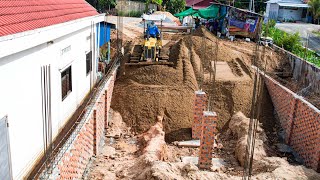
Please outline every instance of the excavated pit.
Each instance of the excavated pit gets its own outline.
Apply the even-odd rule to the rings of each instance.
[[[174,62],[174,67],[157,65],[140,67],[126,67],[116,82],[111,106],[122,115],[124,121],[137,132],[144,132],[149,129],[151,125],[155,123],[154,119],[159,115],[164,117],[163,124],[167,142],[171,142],[177,140],[186,140],[191,139],[191,127],[193,119],[194,97],[194,92],[200,88],[207,93],[209,100],[209,105],[211,109],[217,112],[219,120],[217,129],[221,130],[227,123],[235,112],[240,111],[249,117],[253,88],[253,72],[251,66],[254,55],[255,44],[242,41],[231,42],[226,40],[219,40],[203,27],[197,30],[193,35],[180,35],[180,39],[175,35],[165,34],[167,42],[165,48],[169,56],[169,61]],[[258,57],[266,57],[257,59],[257,65],[264,65],[270,72],[282,66],[286,60],[283,55],[266,48],[264,56],[260,53]],[[215,82],[213,80],[214,62],[217,58]],[[269,118],[261,121],[272,121],[274,117]],[[171,35],[175,41],[170,41]],[[268,103],[265,108],[270,108]]]
[[[240,41],[232,42],[217,39],[204,29],[200,28],[195,32],[193,37],[186,35],[164,34],[164,38],[173,39],[167,43],[170,60],[175,63],[175,67],[159,66],[150,66],[125,69],[116,82],[112,102],[112,108],[116,110],[119,117],[125,121],[129,128],[116,140],[116,144],[109,144],[108,138],[106,142],[109,146],[94,162],[88,179],[217,179],[242,179],[243,170],[237,156],[237,143],[239,139],[232,130],[229,122],[234,114],[239,111],[243,112],[241,121],[246,120],[243,127],[247,129],[247,119],[249,115],[251,103],[251,96],[253,89],[253,72],[251,67],[255,44]],[[167,142],[191,139],[191,124],[193,120],[194,92],[200,88],[205,91],[210,98],[210,107],[218,113],[219,143],[223,144],[223,148],[215,150],[215,155],[225,161],[225,166],[214,172],[206,171],[200,171],[195,164],[181,162],[181,156],[199,156],[198,148],[181,148]],[[319,179],[320,175],[313,171],[302,166],[292,165],[288,163],[291,159],[276,150],[275,144],[279,143],[278,132],[282,129],[273,114],[273,104],[265,86],[262,95],[261,127],[266,135],[263,146],[268,157],[262,157],[259,162],[254,163],[252,179]],[[163,117],[162,122],[167,144],[166,153],[166,158],[155,158],[160,160],[146,162],[143,158],[136,143],[132,143],[132,139],[136,139],[136,133],[145,135],[153,129],[159,116]],[[258,58],[258,66],[265,66],[268,72],[276,72],[280,69],[287,71],[286,60],[282,55],[265,48],[265,59]],[[213,67],[211,62],[217,58],[217,75],[214,84],[212,80]],[[218,55],[214,49],[217,42],[219,46]],[[109,155],[109,149],[115,148],[113,155]],[[112,118],[114,122],[122,122],[116,118]],[[113,132],[111,127],[107,132]],[[132,130],[136,132],[127,134]],[[261,53],[257,55],[263,57]]]

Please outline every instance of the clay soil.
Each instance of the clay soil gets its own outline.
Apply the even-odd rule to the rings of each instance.
[[[209,101],[209,109],[217,112],[219,117],[218,129],[222,129],[225,126],[234,112],[241,111],[247,116],[249,115],[251,102],[251,96],[253,87],[253,73],[251,66],[254,59],[255,43],[240,41],[233,42],[226,40],[219,40],[204,28],[200,28],[191,35],[179,34],[180,35],[163,33],[164,39],[169,41],[165,48],[169,56],[169,61],[174,62],[174,67],[162,66],[128,67],[121,66],[121,75],[116,82],[111,107],[120,112],[125,122],[137,132],[144,132],[153,124],[156,116],[160,115],[164,116],[164,129],[166,133],[166,139],[169,143],[175,140],[190,139],[190,129],[193,118],[193,111],[194,91],[201,89],[207,93]],[[268,71],[272,71],[280,67],[284,64],[284,55],[274,52],[270,49],[264,48],[265,58],[261,58],[263,53],[258,54],[254,65],[266,67]],[[226,62],[231,74],[230,78],[218,79],[214,81],[213,74],[213,67],[212,63],[216,58],[218,62]]]
[[[239,40],[233,42],[226,40],[218,39],[204,28],[200,28],[191,35],[187,34],[177,34],[163,33],[164,39],[169,41],[165,46],[163,52],[169,56],[169,61],[175,63],[173,67],[156,65],[140,67],[125,67],[124,64],[137,41],[126,39],[126,53],[122,60],[119,74],[116,81],[111,106],[115,111],[112,118],[116,125],[111,125],[107,135],[104,148],[99,156],[95,158],[88,170],[87,179],[139,179],[143,173],[147,179],[241,179],[243,169],[235,156],[236,145],[238,140],[230,131],[228,123],[234,113],[240,111],[249,117],[253,87],[253,71],[251,66],[255,65],[268,72],[278,72],[281,68],[289,72],[287,60],[284,55],[274,52],[270,49],[263,47],[254,59],[256,44]],[[218,128],[220,133],[217,141],[224,146],[215,150],[215,156],[224,160],[225,166],[217,172],[201,171],[194,165],[181,162],[180,156],[198,156],[198,148],[181,148],[176,146],[171,142],[191,139],[191,127],[193,119],[194,91],[200,89],[204,90],[209,98],[208,109],[216,111],[218,115]],[[254,175],[253,179],[280,179],[285,178],[316,179],[320,176],[312,171],[300,166],[290,166],[287,161],[295,163],[294,159],[289,155],[278,151],[276,144],[280,143],[279,134],[281,130],[279,123],[273,114],[273,106],[267,88],[263,86],[262,107],[260,123],[266,134],[265,145],[267,156],[277,156],[266,158],[268,166],[255,164],[253,168]],[[139,134],[148,131],[150,127],[156,124],[158,115],[163,117],[162,123],[167,145],[167,159],[160,161],[146,162],[141,159],[141,148],[138,140]],[[220,74],[213,75],[214,65],[212,61],[217,61],[216,72]],[[299,88],[293,84],[291,88]]]

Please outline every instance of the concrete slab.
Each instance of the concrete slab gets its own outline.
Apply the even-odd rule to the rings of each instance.
[[[216,76],[216,80],[234,80],[238,78],[232,73],[232,71],[227,62],[218,61],[217,63],[216,61],[216,72],[217,70]],[[212,63],[214,63],[213,61]]]
[[[184,156],[180,157],[182,162],[187,163],[198,164],[199,158],[197,157],[187,156]],[[220,168],[221,167],[225,165],[226,164],[224,160],[220,158],[212,158],[212,165],[213,163],[212,167]]]
[[[245,81],[250,80],[250,78],[244,71],[240,65],[236,63],[235,66],[237,66],[239,71],[241,71],[241,75],[237,75],[232,72],[232,70],[228,63],[229,62],[221,61],[217,61],[216,64],[216,80],[219,81]],[[213,68],[214,66],[214,61],[211,62],[212,66]],[[214,69],[213,70],[214,72]]]
[[[181,141],[177,143],[178,147],[200,147],[200,140],[191,140],[187,141]]]

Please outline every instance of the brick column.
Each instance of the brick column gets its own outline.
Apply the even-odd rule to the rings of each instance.
[[[215,112],[208,111],[204,111],[203,113],[202,122],[202,130],[200,142],[199,162],[199,168],[202,169],[210,169],[212,165],[212,156],[216,131],[217,116]]]
[[[195,139],[200,139],[201,135],[202,121],[203,111],[205,111],[207,104],[207,98],[206,93],[200,90],[195,92],[195,96],[194,113],[194,118],[192,126],[192,138]]]

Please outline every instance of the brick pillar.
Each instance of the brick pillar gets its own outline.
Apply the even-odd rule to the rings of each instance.
[[[99,142],[97,140],[98,131],[97,118],[97,111],[95,108],[93,111],[93,116],[92,114],[93,118],[93,154],[97,155],[98,148]]]
[[[201,136],[202,120],[203,111],[205,111],[207,104],[207,98],[206,93],[200,90],[195,92],[195,96],[194,113],[194,118],[192,126],[192,138],[195,139],[200,139]]]
[[[202,130],[200,142],[199,162],[199,168],[202,169],[210,169],[212,165],[212,156],[216,131],[217,116],[215,112],[208,111],[204,111],[203,113],[202,122]]]

